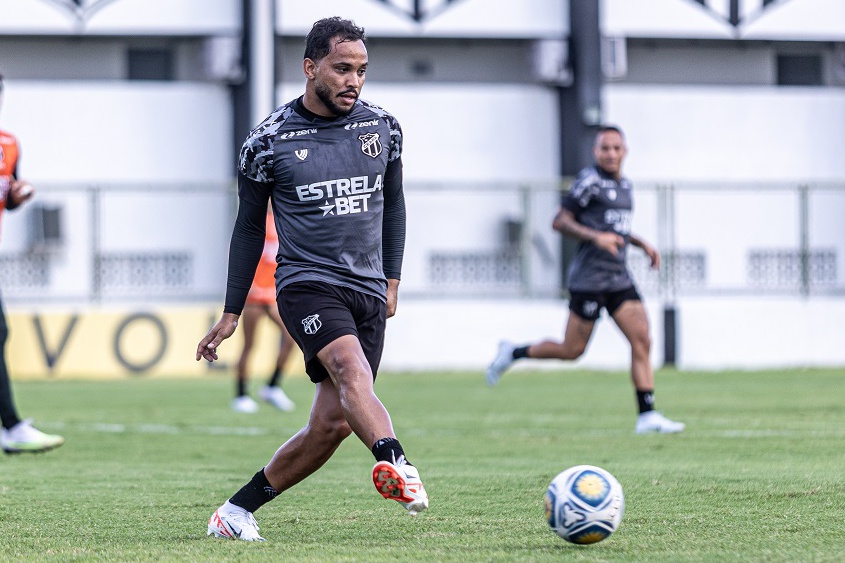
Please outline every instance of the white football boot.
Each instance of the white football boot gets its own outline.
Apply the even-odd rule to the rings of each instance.
[[[261,399],[278,409],[285,412],[292,412],[295,408],[295,404],[279,386],[265,386],[260,389],[259,395]]]
[[[505,341],[500,342],[497,354],[492,363],[488,367],[486,375],[486,381],[489,386],[495,386],[499,381],[504,373],[514,361],[513,354],[515,347],[511,342]]]
[[[259,409],[259,404],[248,395],[244,395],[235,398],[232,402],[231,408],[236,412],[245,413],[256,413]]]
[[[682,432],[685,428],[685,424],[680,422],[673,421],[667,418],[657,411],[648,411],[639,415],[635,429],[636,434],[657,433],[677,433]]]
[[[427,494],[419,476],[418,470],[413,466],[405,462],[404,455],[400,457],[396,464],[385,461],[381,461],[375,464],[372,471],[374,485],[380,494],[385,498],[397,501],[413,516],[422,511],[427,509],[429,504]]]
[[[232,504],[228,500],[222,506],[217,509],[208,521],[207,536],[250,541],[266,541],[259,533],[259,528],[253,514],[240,507]]]
[[[0,433],[0,443],[4,451],[9,454],[20,453],[38,453],[47,451],[60,446],[65,442],[63,436],[47,434],[33,427],[31,418],[18,423],[10,429],[2,429],[2,433]]]

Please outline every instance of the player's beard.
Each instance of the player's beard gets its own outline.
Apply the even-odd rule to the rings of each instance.
[[[337,105],[332,98],[331,91],[325,85],[317,85],[315,89],[315,93],[322,103],[335,115],[339,117],[349,115],[354,107],[354,103],[349,109],[345,109]]]

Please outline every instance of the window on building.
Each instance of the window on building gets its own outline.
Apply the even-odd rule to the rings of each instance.
[[[129,48],[127,52],[128,64],[128,79],[133,80],[146,80],[169,81],[174,80],[174,66],[173,53],[170,49],[152,48]]]
[[[822,65],[821,56],[817,54],[802,55],[790,54],[782,54],[777,56],[777,84],[788,86],[823,86]]]

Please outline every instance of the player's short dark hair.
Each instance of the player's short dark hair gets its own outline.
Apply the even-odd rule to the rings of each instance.
[[[615,125],[603,125],[597,128],[596,137],[604,133],[609,132],[615,132],[619,134],[624,139],[625,136],[621,128]]]
[[[325,57],[331,51],[333,38],[338,37],[338,42],[355,41],[360,40],[366,43],[365,32],[363,28],[356,26],[354,22],[337,17],[330,17],[315,22],[306,38],[306,45],[304,57],[316,61]]]

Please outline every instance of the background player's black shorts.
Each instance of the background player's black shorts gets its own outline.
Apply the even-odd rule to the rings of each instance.
[[[598,318],[601,310],[604,306],[608,312],[612,316],[624,301],[631,300],[641,301],[642,299],[635,287],[630,287],[619,291],[599,292],[590,292],[570,291],[569,309],[583,319],[596,321]]]
[[[279,292],[277,299],[282,319],[286,327],[303,352],[307,373],[312,381],[316,383],[325,379],[330,375],[316,356],[327,345],[341,336],[354,335],[358,337],[375,379],[383,351],[386,320],[386,303],[378,298],[352,289],[323,282],[310,281],[290,284]]]

